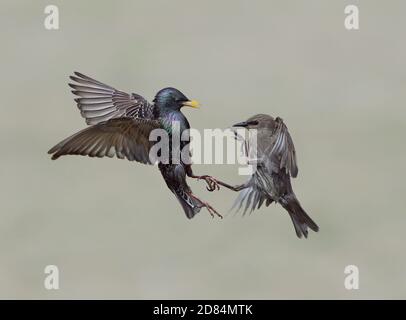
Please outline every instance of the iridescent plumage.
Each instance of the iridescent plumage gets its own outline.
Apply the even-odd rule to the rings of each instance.
[[[80,111],[89,127],[63,140],[48,151],[54,160],[64,155],[80,155],[94,157],[116,157],[146,164],[154,164],[155,158],[150,158],[150,150],[156,142],[149,139],[152,129],[163,129],[168,133],[170,142],[172,135],[172,129],[174,121],[179,122],[180,134],[190,128],[188,121],[179,109],[184,106],[195,106],[196,102],[188,99],[185,95],[175,88],[164,88],[157,93],[152,104],[138,94],[128,94],[75,71],[75,75],[69,78],[75,82],[69,84],[74,94],[78,96],[75,100]],[[210,191],[214,188],[213,183],[209,176],[193,176],[190,164],[181,163],[175,163],[171,160],[173,155],[171,145],[169,145],[169,164],[159,163],[158,166],[168,187],[175,195],[184,210],[187,217],[191,218],[205,206],[213,217],[213,213],[220,215],[212,207],[195,196],[186,182],[186,176],[205,179],[209,186]],[[189,146],[189,139],[180,142],[181,150]]]

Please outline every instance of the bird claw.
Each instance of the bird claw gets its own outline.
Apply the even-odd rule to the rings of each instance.
[[[196,200],[200,203],[200,208],[205,207],[208,211],[212,218],[216,217],[214,216],[216,215],[220,218],[222,219],[224,217],[219,213],[208,203],[203,201],[196,196],[192,193],[188,193],[190,197],[191,197]]]
[[[201,176],[197,179],[204,179],[207,184],[206,189],[210,192],[212,192],[216,190],[220,190],[220,186],[217,181],[217,180],[210,176],[206,175],[202,176]]]
[[[216,214],[219,218],[223,219],[223,216],[214,209],[210,204],[206,203],[202,203],[202,207],[205,207],[208,211],[212,218],[216,217],[215,216]]]

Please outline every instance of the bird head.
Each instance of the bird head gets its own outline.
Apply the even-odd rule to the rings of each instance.
[[[159,108],[170,110],[174,110],[179,111],[182,107],[186,107],[199,108],[199,103],[195,100],[189,100],[183,93],[178,90],[174,88],[169,87],[160,90],[156,95],[153,101],[154,101]]]
[[[268,129],[273,130],[274,126],[275,126],[275,122],[274,118],[268,115],[264,114],[257,114],[244,121],[233,125],[233,127],[243,127],[249,130],[250,129],[260,129],[264,128]]]

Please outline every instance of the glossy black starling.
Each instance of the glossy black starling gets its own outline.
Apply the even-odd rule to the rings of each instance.
[[[123,92],[75,71],[74,75],[69,78],[76,83],[69,83],[73,93],[78,96],[75,100],[81,113],[89,127],[65,139],[49,150],[53,160],[65,155],[80,155],[94,157],[116,157],[146,164],[153,164],[148,152],[157,141],[150,141],[149,136],[153,129],[163,129],[168,133],[169,141],[172,141],[172,125],[175,120],[179,123],[180,134],[190,128],[188,121],[180,110],[183,106],[195,108],[199,107],[197,101],[188,99],[185,95],[175,88],[164,88],[157,93],[152,104],[136,93],[130,94]],[[186,182],[186,176],[199,179],[204,179],[208,185],[208,190],[212,191],[217,187],[213,179],[209,176],[195,176],[189,163],[185,164],[179,156],[180,161],[172,161],[172,149],[169,145],[169,161],[159,162],[158,167],[168,187],[174,194],[182,206],[187,217],[192,218],[202,207],[206,207],[210,214],[221,216],[214,208],[194,195]],[[189,147],[189,139],[181,139],[179,151]]]
[[[320,229],[318,226],[307,214],[301,206],[293,191],[291,184],[290,177],[296,178],[298,171],[295,148],[287,127],[279,116],[275,119],[269,115],[259,114],[250,118],[246,121],[235,124],[234,127],[243,127],[249,130],[256,129],[256,135],[251,134],[244,144],[246,156],[255,161],[256,169],[248,181],[241,185],[235,186],[231,186],[223,182],[217,180],[217,183],[235,191],[241,191],[235,203],[240,210],[244,206],[244,214],[248,209],[253,210],[260,207],[264,203],[268,206],[273,202],[281,204],[288,212],[292,220],[296,233],[300,239],[303,235],[307,238],[309,228],[316,232]],[[252,139],[257,139],[255,143]]]

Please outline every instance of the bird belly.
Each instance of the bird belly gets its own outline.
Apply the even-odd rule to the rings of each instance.
[[[172,189],[175,187],[185,187],[186,185],[186,174],[184,166],[181,164],[165,164],[159,163],[158,166],[163,176],[165,181],[170,189]]]
[[[171,191],[176,197],[182,206],[184,210],[186,215],[189,219],[193,217],[200,211],[201,205],[194,199],[190,196],[191,192],[190,188],[186,182],[186,172],[185,168],[183,164],[165,164],[159,163],[158,166],[165,181],[168,187]]]
[[[272,176],[272,174],[270,175],[264,170],[257,170],[253,177],[257,190],[258,190],[265,195],[271,199],[275,201],[277,201],[278,200],[280,196],[280,192],[279,187],[275,180]]]

